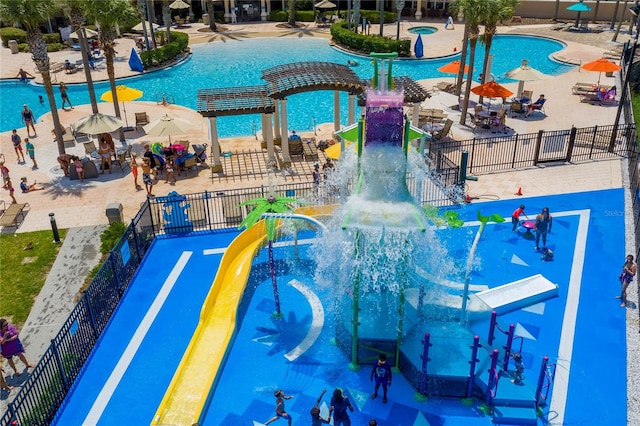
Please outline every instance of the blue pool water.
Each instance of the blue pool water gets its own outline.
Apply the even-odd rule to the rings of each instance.
[[[256,85],[263,84],[260,71],[277,65],[300,61],[326,61],[344,64],[355,57],[331,47],[325,39],[297,38],[250,38],[193,46],[193,58],[180,65],[146,75],[119,80],[119,82],[143,91],[142,101],[156,101],[165,93],[171,95],[177,104],[196,109],[196,92],[202,88]],[[510,80],[499,78],[506,72],[520,65],[523,58],[528,59],[531,66],[546,74],[559,75],[573,68],[549,59],[550,54],[562,49],[565,45],[556,41],[536,37],[500,35],[494,38],[492,49],[494,55],[493,73],[502,83]],[[15,80],[0,82],[1,101],[0,132],[23,126],[20,114],[22,104],[26,102],[38,117],[49,111],[44,88],[36,85],[19,83]],[[290,96],[288,103],[288,121],[290,129],[311,130],[315,123],[333,122],[333,92],[319,91]],[[429,78],[452,78],[436,70],[453,58],[431,60],[399,60],[394,63],[394,76],[407,75],[417,80]],[[220,137],[228,137],[252,134],[254,127],[260,128],[260,117],[256,115],[244,116],[218,118],[218,128]],[[74,105],[90,103],[85,84],[68,85],[68,93]],[[367,61],[359,59],[359,66],[351,68],[363,78],[370,78],[373,72],[372,65]],[[347,94],[341,93],[342,120],[347,119]],[[108,82],[94,84],[97,96],[109,89]],[[479,42],[476,57],[476,64],[482,64],[484,47]],[[59,90],[55,86],[54,91],[59,106],[61,103]],[[112,105],[102,107],[104,113],[113,113]],[[44,104],[39,103],[38,94],[45,98]],[[427,41],[424,47],[427,51],[431,44]],[[62,81],[65,75],[61,74],[57,77]],[[477,75],[481,67],[476,66]]]
[[[412,27],[407,31],[413,34],[427,35],[432,34],[438,31],[437,28],[429,26],[421,26],[417,27]]]

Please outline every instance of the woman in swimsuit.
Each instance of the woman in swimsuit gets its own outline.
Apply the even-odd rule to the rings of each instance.
[[[98,154],[100,155],[101,159],[101,174],[104,174],[105,168],[105,164],[108,164],[109,172],[112,173],[112,155],[113,153],[110,146],[107,141],[103,138],[101,141],[100,146],[98,150]]]
[[[83,164],[80,158],[76,157],[74,160],[74,166],[77,174],[80,181],[83,181],[85,177],[85,173]]]
[[[22,118],[23,122],[24,122],[27,129],[28,137],[32,137],[31,136],[29,132],[29,125],[33,129],[34,133],[33,137],[38,135],[34,126],[34,115],[32,111],[28,108],[27,104],[23,104]]]

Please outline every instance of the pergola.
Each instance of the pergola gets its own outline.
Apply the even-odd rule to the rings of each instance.
[[[269,160],[276,161],[274,144],[288,137],[287,108],[287,96],[307,92],[322,90],[334,90],[334,127],[336,131],[340,129],[340,113],[339,92],[343,91],[349,94],[348,115],[348,124],[355,124],[355,102],[357,97],[359,106],[363,106],[366,100],[366,92],[369,82],[360,78],[350,66],[327,62],[297,62],[278,66],[263,70],[262,75],[265,85],[204,89],[198,90],[198,112],[204,117],[208,119],[213,161],[212,171],[222,172],[216,118],[222,116],[249,114],[261,114],[263,134],[267,147]],[[402,87],[405,95],[405,103],[417,106],[430,96],[425,89],[409,77],[394,77],[395,87]],[[283,163],[290,165],[289,147],[287,143],[281,143]],[[413,112],[416,118],[419,108]]]

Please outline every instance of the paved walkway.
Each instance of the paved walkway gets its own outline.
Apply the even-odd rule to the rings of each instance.
[[[56,161],[57,149],[50,136],[52,125],[49,116],[36,125],[39,137],[33,138],[40,169],[32,170],[29,164],[16,164],[8,132],[0,134],[0,152],[4,153],[14,181],[18,183],[21,176],[27,176],[30,182],[36,180],[47,190],[26,194],[15,193],[19,202],[29,202],[32,207],[17,232],[49,229],[48,212],[55,212],[59,228],[70,228],[59,256],[23,330],[23,338],[32,360],[36,360],[44,351],[74,305],[76,293],[80,285],[77,277],[84,277],[99,260],[99,234],[107,222],[104,209],[111,202],[123,203],[125,222],[131,218],[145,199],[145,192],[136,190],[129,170],[115,172],[81,183],[64,178]],[[469,182],[469,193],[480,200],[516,198],[517,189],[521,187],[525,196],[533,196],[621,187],[624,178],[620,160],[606,161],[540,168],[482,175],[478,182]],[[527,88],[537,93],[547,92],[547,115],[544,119],[510,120],[507,124],[520,133],[587,126],[612,123],[616,109],[581,104],[569,89],[575,81],[596,82],[598,75],[577,70],[545,81],[527,82]],[[586,61],[595,59],[616,45],[609,41],[613,33],[585,34],[557,33],[544,26],[501,27],[498,33],[529,33],[565,39],[567,46],[561,56],[574,60]],[[297,30],[279,28],[273,23],[224,25],[229,30],[219,34],[199,32],[203,25],[194,24],[186,30],[191,36],[191,43],[223,41],[227,38],[266,36],[329,37],[329,30],[310,26]],[[187,192],[212,191],[241,186],[259,186],[263,181],[212,182],[210,171],[202,168],[198,175],[179,180],[174,186],[160,181],[154,191],[158,196],[170,191]],[[424,20],[419,25],[433,24],[440,29],[426,51],[429,57],[448,56],[459,50],[462,38],[462,25],[456,25],[455,30],[444,31],[442,21],[432,22]],[[133,102],[126,107],[130,117],[137,111],[147,111],[151,117],[158,117],[167,111],[196,123],[204,121],[195,111],[173,105],[164,106],[146,102]],[[29,54],[11,55],[7,48],[0,48],[0,77],[13,78],[21,66],[32,73],[34,67]],[[118,39],[119,58],[115,63],[117,77],[133,75],[126,62],[134,40]],[[62,122],[67,125],[90,113],[90,105],[77,106],[73,111],[59,111]],[[259,148],[254,137],[222,139],[223,151],[226,144],[246,149]],[[207,129],[204,124],[184,136],[193,143],[207,143]],[[424,103],[430,107],[450,106],[452,99],[440,92]],[[67,58],[73,61],[79,58],[79,52],[65,51],[50,53],[51,61],[62,62]],[[147,140],[141,131],[126,134],[138,153]],[[456,124],[454,135],[459,141],[473,136],[467,127]],[[329,138],[333,129],[330,123],[318,125],[318,139]],[[83,81],[84,73],[56,76],[68,83]],[[406,31],[417,22],[402,21],[402,36],[415,37]],[[0,396],[0,411],[4,411],[4,405],[15,393]],[[384,34],[395,36],[396,25],[387,25]],[[73,154],[85,155],[81,145],[67,151]],[[92,72],[96,79],[106,78],[106,70]],[[440,79],[422,81],[429,89]],[[605,84],[615,84],[615,78],[602,77]],[[3,190],[0,199],[8,201],[8,194]],[[301,132],[302,136],[312,136],[312,132]],[[629,36],[621,35],[618,40],[623,41]],[[21,384],[10,377],[11,384]],[[375,24],[370,31],[374,32],[379,28]],[[107,106],[103,112],[110,113]],[[635,288],[629,294],[636,294]]]

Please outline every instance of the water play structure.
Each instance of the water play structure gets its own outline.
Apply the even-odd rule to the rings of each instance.
[[[511,354],[523,352],[524,340],[515,334],[515,326],[500,324],[499,315],[556,296],[558,286],[539,274],[500,286],[470,286],[469,274],[475,252],[471,249],[466,274],[460,272],[460,266],[439,242],[441,231],[413,198],[407,186],[409,157],[419,155],[409,141],[425,135],[422,131],[411,126],[403,111],[403,91],[395,87],[392,75],[393,54],[373,54],[374,74],[366,98],[365,113],[357,124],[338,132],[343,142],[350,141],[356,145],[354,168],[355,184],[353,192],[343,204],[332,209],[316,207],[305,209],[306,215],[332,217],[317,238],[314,278],[317,285],[332,287],[336,301],[329,313],[302,284],[299,289],[313,307],[313,320],[304,340],[284,355],[292,363],[314,344],[325,315],[335,315],[335,344],[347,355],[352,372],[374,363],[380,353],[386,354],[388,362],[414,386],[416,399],[423,400],[429,397],[458,397],[470,405],[477,400],[482,402],[481,409],[501,423],[537,425],[540,407],[549,391],[554,376],[546,358],[542,361],[535,389],[510,383],[514,369]],[[266,221],[261,221],[240,234],[226,250],[213,283],[204,303],[196,330],[151,423],[189,425],[200,422],[213,393],[235,332],[237,310],[247,282],[254,257],[267,242]],[[282,220],[300,220],[294,214],[277,217]],[[475,246],[484,227],[481,223]]]

